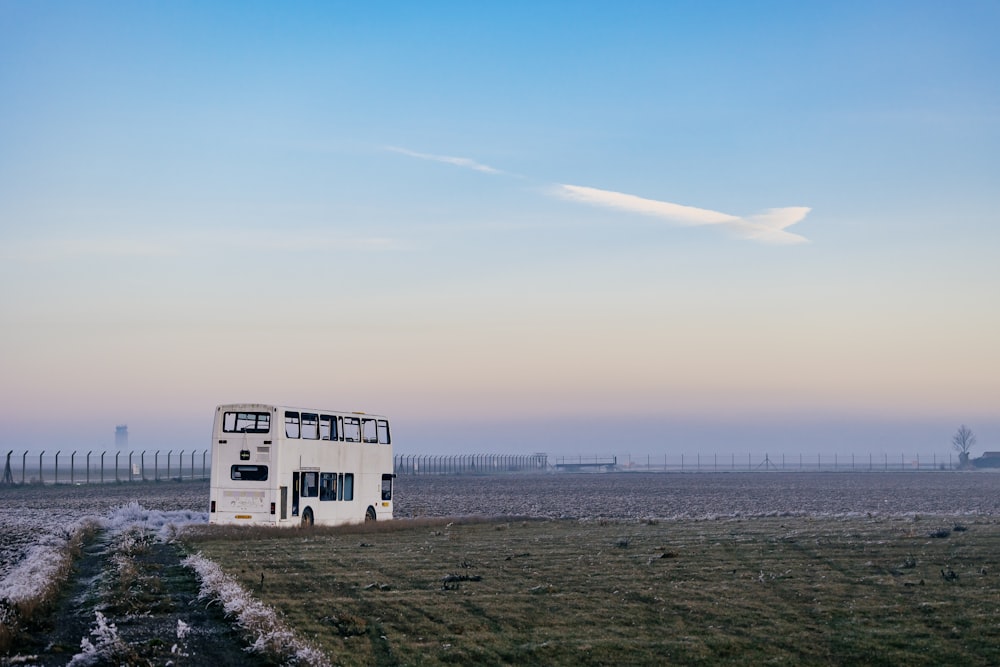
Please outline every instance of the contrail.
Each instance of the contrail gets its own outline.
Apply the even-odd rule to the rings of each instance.
[[[502,171],[467,158],[431,154],[416,152],[403,148],[390,146],[385,149],[415,158],[427,160],[449,164],[476,171],[493,174],[502,174]]]
[[[716,225],[724,227],[741,238],[772,244],[798,244],[810,242],[805,237],[786,231],[787,227],[800,221],[812,210],[808,207],[788,207],[768,209],[756,215],[740,216],[664,201],[645,198],[630,194],[584,186],[565,184],[555,184],[547,188],[547,193],[563,199],[655,217],[682,225]],[[391,151],[416,158],[455,165],[463,168],[490,174],[507,174],[503,171],[468,158],[422,153],[399,147],[386,147]]]
[[[777,244],[790,244],[809,243],[807,238],[784,230],[785,228],[801,220],[812,210],[808,207],[789,207],[769,209],[757,215],[742,217],[705,209],[663,201],[644,198],[624,193],[576,185],[559,184],[552,187],[550,191],[553,195],[566,199],[660,218],[682,225],[721,225],[743,238]]]

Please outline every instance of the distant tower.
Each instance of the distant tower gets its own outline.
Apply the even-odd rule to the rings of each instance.
[[[128,436],[127,425],[123,424],[121,425],[117,425],[115,429],[115,444],[117,449],[124,450],[128,448]]]

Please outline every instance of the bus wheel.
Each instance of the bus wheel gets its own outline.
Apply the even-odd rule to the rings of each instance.
[[[314,524],[314,520],[313,513],[311,508],[306,508],[303,513],[301,523],[302,527],[312,527]]]
[[[375,511],[373,507],[369,506],[366,513],[365,521],[376,521],[376,515]]]

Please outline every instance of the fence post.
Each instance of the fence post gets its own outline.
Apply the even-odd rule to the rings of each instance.
[[[55,457],[54,480],[54,484],[57,485],[58,483],[58,479],[59,457],[62,450],[57,450]]]
[[[3,483],[13,485],[13,479],[12,472],[10,466],[10,458],[14,450],[10,450],[7,455],[6,460]]]
[[[76,450],[73,450],[71,454],[71,485],[75,485],[75,458]]]
[[[207,455],[207,450],[203,450],[203,478],[207,478],[206,464],[205,463]]]
[[[24,485],[25,481],[26,462],[27,450],[23,453],[22,462],[22,477],[21,484]]]
[[[140,457],[140,473],[142,481],[146,481],[146,478],[144,460],[145,450],[142,450]]]

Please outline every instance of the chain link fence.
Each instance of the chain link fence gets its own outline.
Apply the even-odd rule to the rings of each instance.
[[[0,483],[9,484],[73,484],[124,483],[144,481],[168,481],[202,480],[209,479],[208,450],[185,450],[98,451],[90,450],[85,452],[81,450],[32,453],[26,450],[18,456],[13,449],[7,453],[3,478]]]

